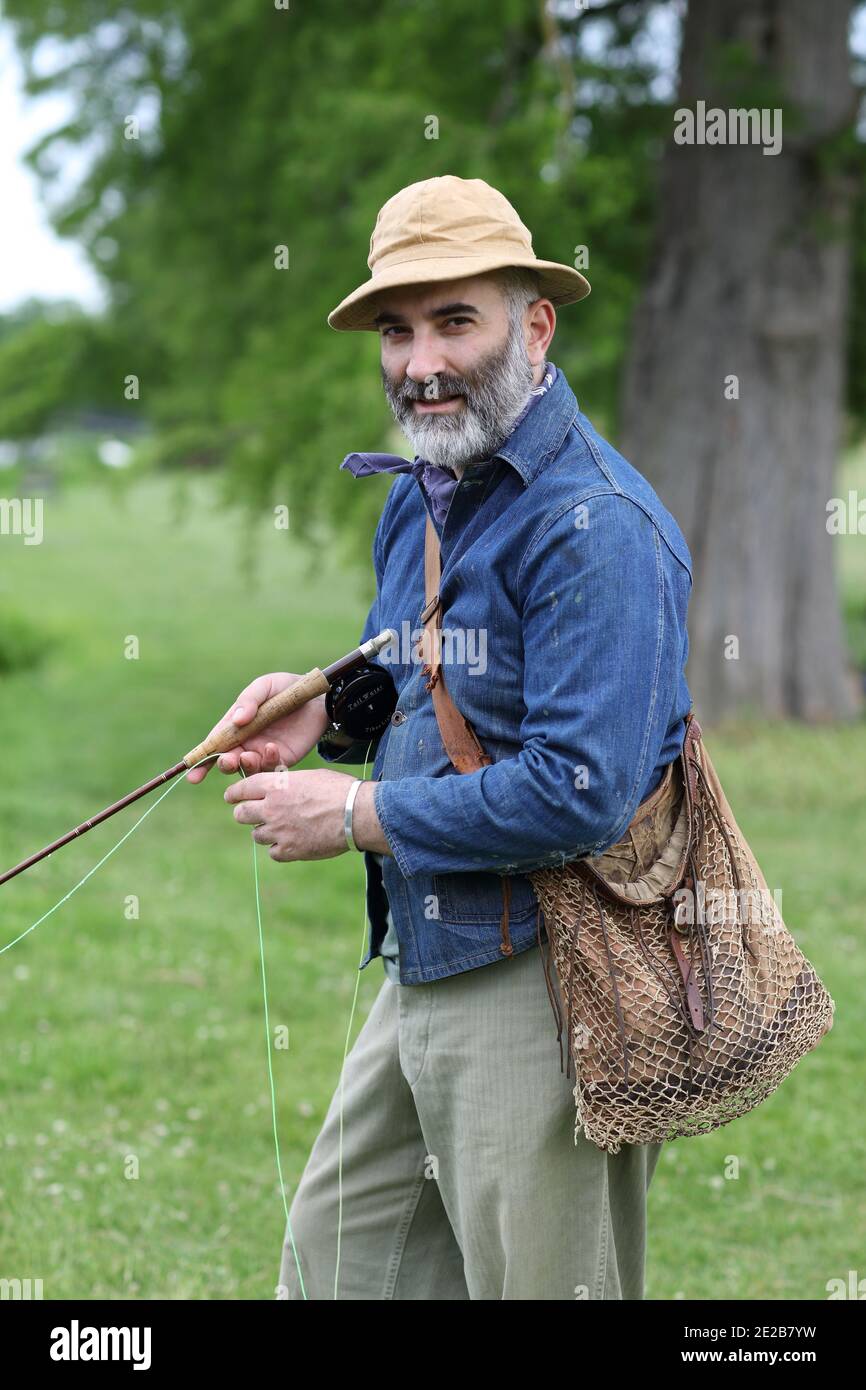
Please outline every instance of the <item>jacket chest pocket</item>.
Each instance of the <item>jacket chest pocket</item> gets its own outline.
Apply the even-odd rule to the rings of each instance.
[[[446,923],[477,925],[499,924],[503,909],[502,875],[486,872],[473,872],[432,876],[432,885],[438,911],[438,919]],[[528,878],[519,876],[511,876],[511,894],[508,923],[519,923],[528,919],[537,911],[538,901]]]

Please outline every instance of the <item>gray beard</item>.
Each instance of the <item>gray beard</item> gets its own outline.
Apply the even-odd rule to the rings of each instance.
[[[534,382],[533,371],[527,355],[521,325],[511,325],[505,344],[493,352],[466,376],[444,373],[420,383],[407,378],[396,388],[382,369],[382,376],[385,393],[395,419],[418,457],[432,464],[458,471],[468,464],[492,457],[508,435],[526,404]],[[464,398],[456,414],[417,416],[412,405],[413,400],[435,399],[458,394]]]

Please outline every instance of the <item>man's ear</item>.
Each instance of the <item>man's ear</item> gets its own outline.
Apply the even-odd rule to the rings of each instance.
[[[556,328],[556,312],[550,299],[540,298],[528,306],[525,312],[525,338],[527,355],[532,366],[543,365]]]

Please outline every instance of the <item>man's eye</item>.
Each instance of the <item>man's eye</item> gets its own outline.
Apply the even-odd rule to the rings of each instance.
[[[446,326],[452,324],[460,325],[472,323],[472,320],[466,316],[454,316],[446,321]]]
[[[383,337],[398,335],[406,332],[407,330],[403,325],[392,325],[383,328],[382,333]]]

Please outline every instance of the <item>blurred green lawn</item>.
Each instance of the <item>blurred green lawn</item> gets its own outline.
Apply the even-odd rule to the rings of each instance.
[[[180,783],[146,823],[65,906],[0,960],[0,1278],[42,1278],[47,1298],[273,1298],[284,1222],[273,1154],[249,836],[221,800],[227,779],[213,773],[201,788]],[[46,501],[43,545],[3,537],[3,576],[19,612],[57,634],[59,641],[40,669],[0,679],[0,716],[7,731],[0,825],[0,869],[9,866],[176,760],[199,740],[249,678],[271,669],[304,670],[335,657],[355,644],[369,603],[356,576],[342,573],[330,547],[314,574],[289,533],[258,524],[253,534],[218,507],[211,483],[198,478],[181,490],[154,478],[115,495],[113,488],[75,488]],[[835,1028],[769,1102],[716,1134],[667,1145],[649,1195],[648,1299],[823,1299],[827,1280],[863,1268],[865,1132],[861,1117],[866,877],[866,723],[833,731],[742,726],[707,740],[733,805],[772,886],[782,886],[784,917],[837,1001]],[[285,1177],[290,1198],[337,1082],[364,928],[363,863],[356,855],[313,864],[277,865],[259,850],[272,1026],[288,1025],[290,1048],[273,1052]],[[1,889],[0,946],[45,912],[119,839],[149,803],[142,802]],[[864,539],[840,540],[847,611],[855,643],[866,611]],[[384,977],[376,961],[363,973],[355,1035]],[[845,481],[866,475],[863,455],[850,464]],[[123,657],[128,635],[139,638],[139,660]],[[141,1164],[137,1181],[123,1176],[129,1154]],[[730,1155],[739,1159],[739,1179],[724,1177]],[[138,920],[126,916],[129,895],[139,898]],[[255,578],[244,564],[252,548],[259,557]]]

